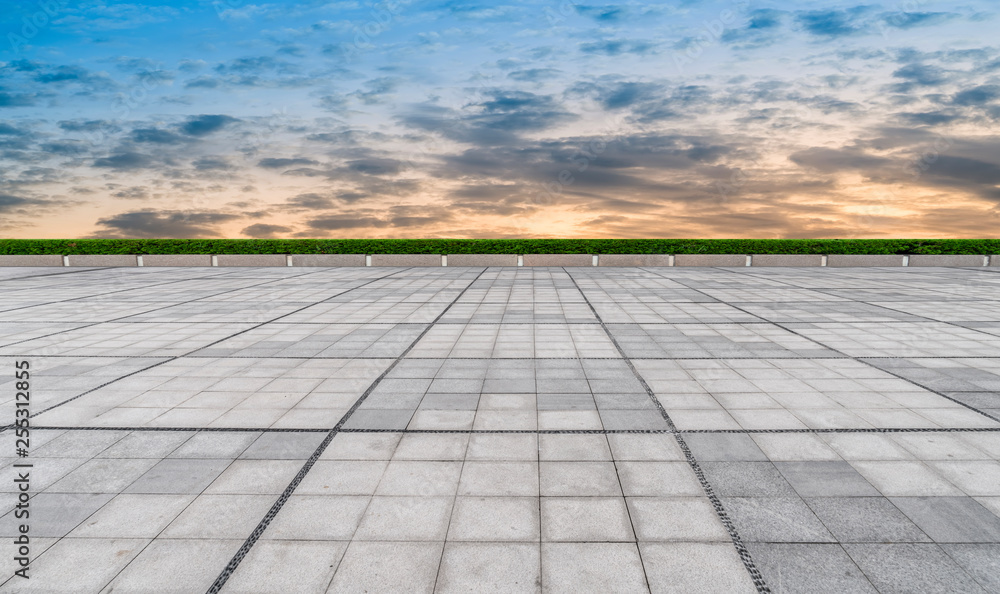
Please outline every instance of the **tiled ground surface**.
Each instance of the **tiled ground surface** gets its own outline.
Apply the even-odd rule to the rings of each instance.
[[[664,269],[606,268],[83,269],[70,271],[0,268],[0,415],[13,421],[14,360],[29,360],[32,368],[32,579],[10,578],[0,590],[52,592],[997,592],[1000,580],[1000,269]],[[4,457],[0,525],[5,576],[13,572],[14,457]],[[14,455],[12,430],[2,431],[2,456]]]

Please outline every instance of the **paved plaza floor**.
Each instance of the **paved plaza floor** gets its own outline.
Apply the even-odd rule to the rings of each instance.
[[[0,591],[23,592],[836,592],[999,592],[1000,574],[1000,269],[895,268],[367,268],[0,268],[0,391],[4,477],[0,487],[3,581]],[[31,444],[26,458],[15,457],[16,362],[30,364]],[[15,576],[16,537],[22,522],[30,525],[30,580]],[[30,463],[30,519],[17,519],[19,464]]]

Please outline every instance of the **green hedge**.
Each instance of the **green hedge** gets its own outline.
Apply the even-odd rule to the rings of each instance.
[[[609,254],[947,254],[1000,254],[1000,239],[814,239],[469,239],[88,239],[66,240],[0,240],[0,254],[273,254],[347,253],[436,254],[462,254],[467,253],[498,254],[567,253]]]

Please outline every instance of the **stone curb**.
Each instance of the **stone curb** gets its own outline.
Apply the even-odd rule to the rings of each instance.
[[[0,267],[55,267],[60,266],[83,267],[128,267],[137,266],[160,267],[363,267],[367,266],[400,267],[480,266],[493,267],[586,267],[590,266],[615,267],[834,267],[1000,267],[1000,255],[898,255],[856,254],[852,255],[776,254],[603,254],[453,254],[449,255],[427,254],[226,254],[86,255],[65,255],[0,255]]]
[[[828,258],[827,266],[832,267],[901,267],[905,265],[905,256],[901,255],[829,255]]]
[[[513,267],[518,265],[518,256],[515,254],[449,254],[447,257],[447,266],[500,266]]]
[[[524,254],[522,260],[524,266],[555,266],[559,267],[566,266],[573,267],[594,265],[594,256],[587,254]]]
[[[744,255],[692,254],[676,254],[674,261],[675,266],[720,267],[744,267],[748,265],[748,256]]]
[[[214,257],[216,261],[214,264],[220,267],[272,267],[287,266],[287,256],[282,254],[221,254]]]
[[[751,259],[751,266],[768,267],[818,267],[823,265],[824,256],[820,255],[775,254],[763,254],[759,255],[753,255]]]
[[[371,266],[415,267],[442,266],[442,256],[435,254],[371,254]]]
[[[909,258],[908,266],[914,267],[980,267],[985,265],[985,257],[980,255],[911,255]]]
[[[129,267],[138,266],[138,259],[136,255],[69,255],[64,259],[65,265],[70,266],[97,267]]]
[[[64,266],[63,257],[59,255],[0,255],[0,266],[5,267],[13,267],[28,266],[35,267]]]
[[[366,265],[366,254],[291,254],[292,266],[305,267],[362,267]]]
[[[203,267],[212,266],[212,256],[207,254],[179,254],[167,255],[142,255],[141,265],[145,267]]]
[[[603,254],[598,256],[598,265],[612,267],[650,267],[673,266],[674,257],[672,255],[660,254],[639,254],[635,255],[617,254]]]

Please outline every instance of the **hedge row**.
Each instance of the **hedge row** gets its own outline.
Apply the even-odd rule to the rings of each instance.
[[[600,254],[1000,254],[1000,239],[632,239],[134,239],[20,240],[0,240],[0,254],[274,254],[346,253],[427,254],[530,254],[541,253],[564,254],[577,253]]]

